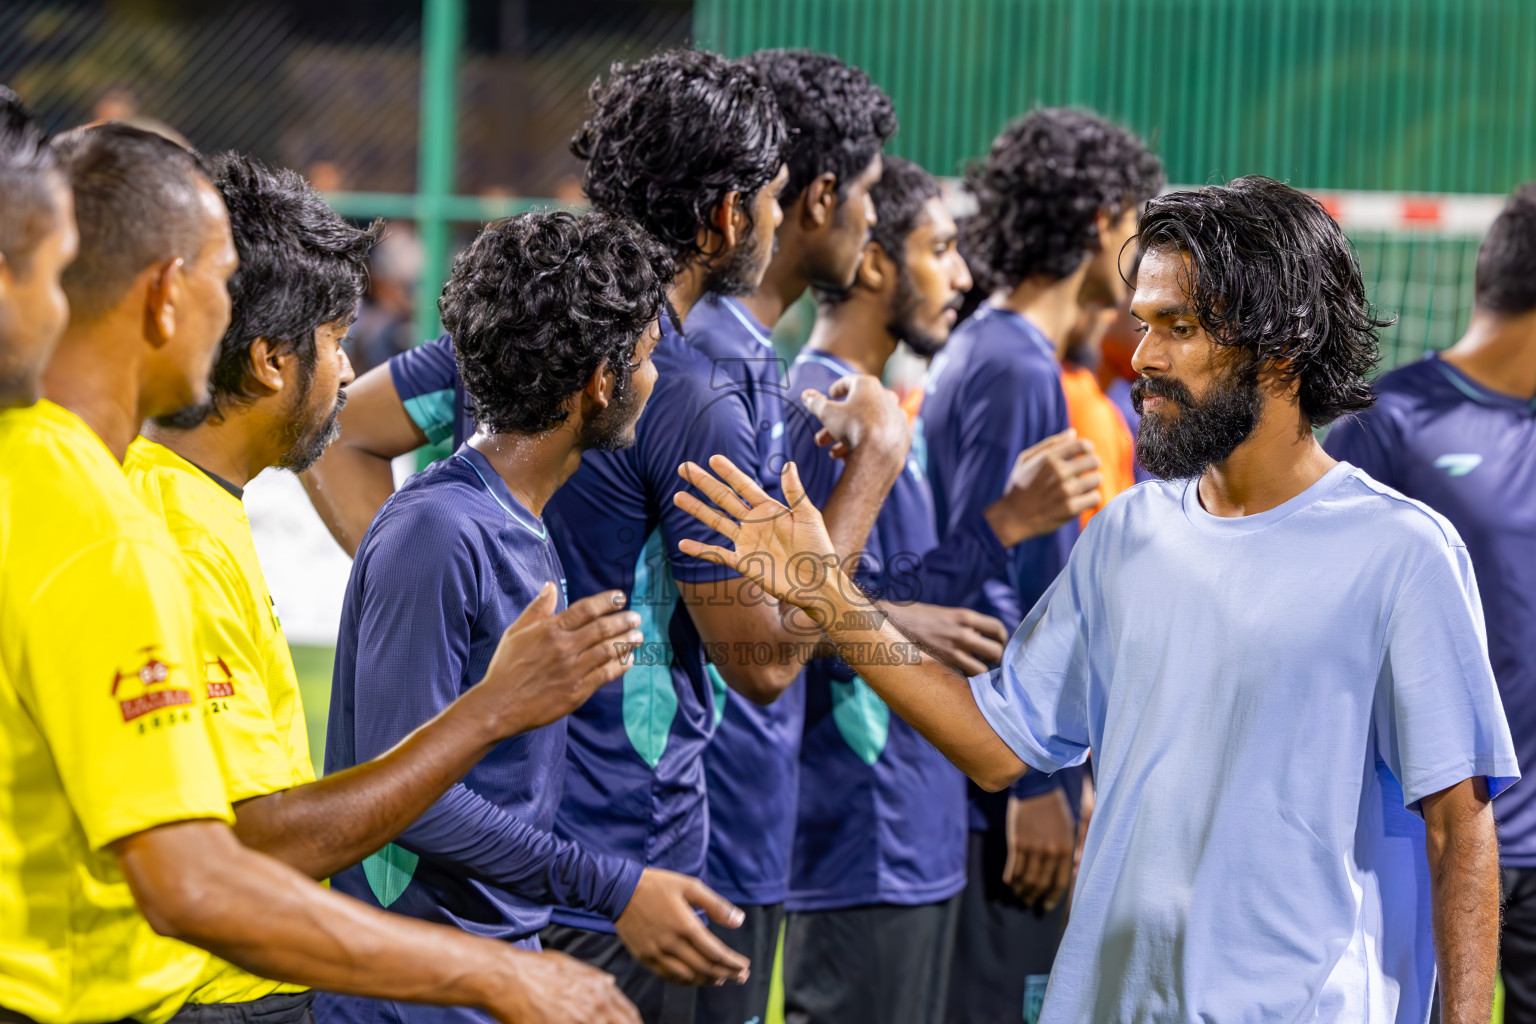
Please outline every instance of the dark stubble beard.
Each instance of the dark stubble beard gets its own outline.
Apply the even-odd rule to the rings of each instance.
[[[635,442],[634,428],[638,417],[634,412],[639,399],[633,384],[632,371],[627,371],[621,376],[617,376],[613,400],[601,413],[582,427],[580,441],[583,450],[615,451],[631,447]]]
[[[319,424],[307,430],[298,425],[292,444],[277,464],[296,473],[301,473],[311,467],[321,456],[329,445],[336,440],[340,433],[339,416],[347,400],[347,393],[341,389],[337,394],[335,403],[327,417]]]
[[[892,304],[893,312],[887,327],[888,332],[898,341],[906,344],[913,353],[922,358],[931,359],[944,347],[948,337],[941,337],[919,325],[915,319],[923,304],[923,300],[912,283],[904,266],[898,273],[897,284]],[[962,299],[958,295],[950,304],[949,308],[960,309]]]
[[[1257,424],[1262,403],[1258,377],[1258,361],[1248,352],[1235,353],[1233,364],[1223,376],[1214,381],[1202,400],[1196,401],[1182,381],[1166,376],[1137,378],[1131,389],[1132,402],[1141,419],[1136,442],[1136,456],[1142,467],[1165,481],[1198,477],[1208,466],[1223,462],[1251,435]],[[1143,414],[1143,399],[1152,396],[1163,397],[1166,404]],[[1170,404],[1177,407],[1176,413],[1168,411]]]

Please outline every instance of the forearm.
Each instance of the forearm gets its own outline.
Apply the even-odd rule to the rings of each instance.
[[[967,679],[925,652],[896,626],[880,607],[863,596],[851,579],[835,568],[807,605],[843,658],[898,716],[911,725],[962,771],[987,790],[999,790],[1018,778],[1028,768],[989,725],[976,703]]]
[[[1499,884],[1497,839],[1484,783],[1483,811],[1448,820],[1437,820],[1429,812],[1426,799],[1427,853],[1430,870],[1433,928],[1444,1024],[1484,1024],[1491,1015],[1498,960],[1499,920]]]
[[[348,994],[453,1005],[485,1006],[496,986],[516,985],[521,955],[503,944],[374,909],[317,885],[277,861],[246,849],[220,824],[193,822],[153,830],[174,854],[154,854],[133,836],[119,852],[128,881],[143,912],[157,931],[206,949],[248,971],[277,980]]]
[[[333,445],[315,465],[299,477],[316,510],[336,541],[350,556],[354,556],[376,512],[394,492],[394,480],[390,458],[351,446],[342,441]]]
[[[381,756],[309,784],[246,801],[236,807],[235,833],[245,846],[263,852],[316,879],[327,878],[365,858],[397,837],[489,752],[495,741],[485,716],[473,705],[472,691]]]

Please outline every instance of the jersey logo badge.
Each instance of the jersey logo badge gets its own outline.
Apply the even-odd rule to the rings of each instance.
[[[234,696],[233,675],[225,660],[220,657],[204,664],[204,674],[206,694],[209,699],[227,698]]]
[[[1436,458],[1433,463],[1434,467],[1446,470],[1449,476],[1454,477],[1466,476],[1479,466],[1483,459],[1482,454],[1470,453],[1453,453],[1442,455]]]
[[[167,685],[173,668],[154,655],[158,645],[152,645],[142,649],[143,662],[138,668],[127,671],[119,670],[115,673],[111,692],[118,700],[125,723],[147,714],[167,708],[193,704],[192,693],[188,690]]]

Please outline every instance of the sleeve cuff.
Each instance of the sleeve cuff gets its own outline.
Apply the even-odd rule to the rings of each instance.
[[[604,878],[612,880],[591,909],[614,921],[623,914],[637,887],[644,869],[640,863],[623,858],[600,855],[593,855]]]
[[[974,676],[969,680],[975,702],[990,727],[1024,763],[1037,772],[1050,776],[1069,764],[1052,757],[1031,737],[1005,696],[999,692],[998,682],[1004,670],[999,668]],[[1088,756],[1085,750],[1080,758],[1070,763],[1079,763]],[[1022,784],[1030,776],[1026,774],[1015,786]]]
[[[1024,775],[1009,788],[1010,796],[1017,799],[1028,799],[1044,795],[1065,786],[1065,777],[1063,773],[1047,774],[1033,769]]]
[[[1519,766],[1512,758],[1498,755],[1478,755],[1451,766],[1418,776],[1403,786],[1404,807],[1421,815],[1421,802],[1423,798],[1440,792],[1470,778],[1486,777],[1490,800],[1505,791],[1521,777]]]

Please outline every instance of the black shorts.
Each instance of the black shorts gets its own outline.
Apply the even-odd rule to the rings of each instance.
[[[613,975],[620,989],[636,1006],[645,1024],[694,1024],[695,988],[667,983],[636,960],[616,935],[550,923],[539,933],[544,949],[560,951]]]
[[[959,896],[942,902],[915,906],[880,905],[789,914],[784,935],[785,1024],[938,1024],[943,1018],[951,952],[958,918]]]
[[[696,1024],[765,1024],[780,927],[784,917],[783,904],[762,906],[741,905],[745,918],[740,928],[731,929],[711,923],[711,931],[733,950],[747,957],[751,962],[751,976],[745,985],[729,983],[722,986],[700,988],[697,993]]]
[[[1043,915],[1026,905],[1001,881],[1007,853],[1003,833],[972,831],[969,841],[966,890],[962,893],[958,929],[951,966],[947,1023],[957,1024],[1034,1024],[1065,923],[1067,900],[1054,911]]]
[[[230,1003],[184,1004],[171,1019],[171,1024],[315,1024],[312,1010],[315,994],[312,990],[299,993],[275,993],[252,1001]]]

